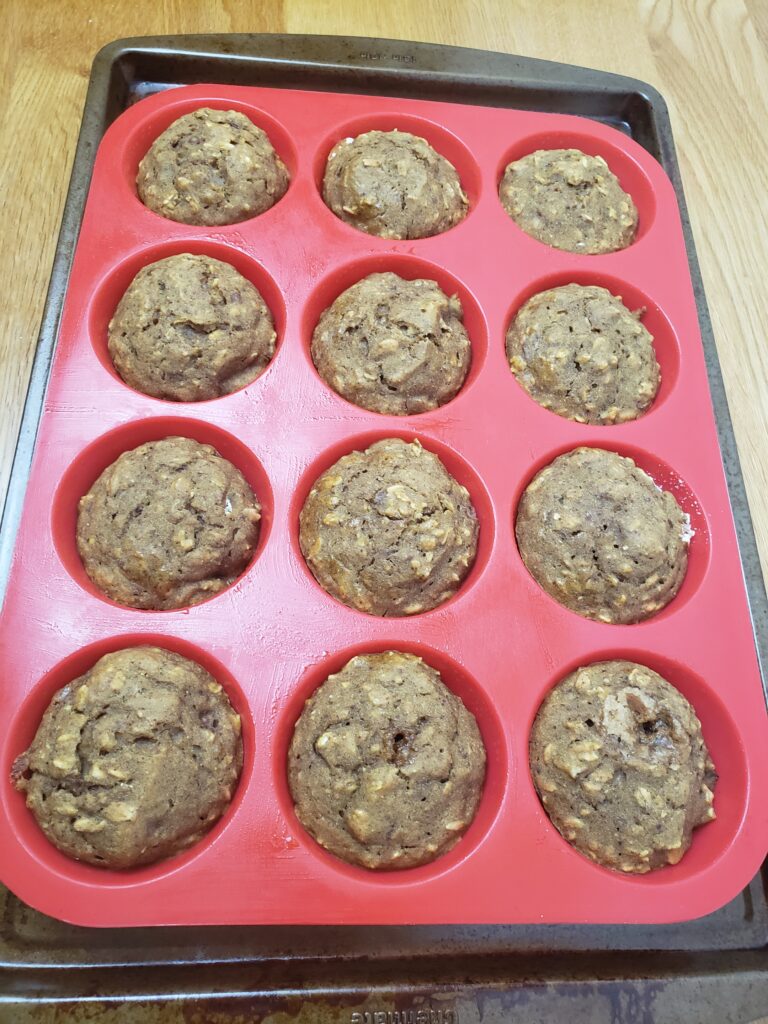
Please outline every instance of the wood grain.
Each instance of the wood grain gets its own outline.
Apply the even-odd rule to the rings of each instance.
[[[387,36],[502,50],[618,72],[649,81],[662,90],[670,105],[687,196],[764,567],[768,566],[768,351],[761,320],[767,304],[768,231],[765,168],[768,164],[768,140],[762,130],[768,118],[768,5],[765,0],[478,0],[379,0],[375,4],[352,0],[139,0],[128,3],[112,0],[4,0],[0,7],[0,134],[3,156],[0,185],[4,232],[0,266],[0,495],[5,491],[92,59],[102,44],[122,36],[170,33],[268,31]]]

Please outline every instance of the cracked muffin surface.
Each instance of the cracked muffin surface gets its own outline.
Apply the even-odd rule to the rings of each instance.
[[[537,403],[563,417],[584,423],[609,424],[634,420],[649,408],[658,390],[660,378],[652,337],[640,320],[645,310],[630,311],[618,297],[601,287],[570,284],[537,293],[525,302],[510,325],[506,337],[506,350],[510,367],[518,381]]]
[[[12,778],[49,841],[67,856],[101,867],[119,869],[149,864],[187,849],[203,837],[228,808],[242,768],[241,723],[221,685],[201,665],[168,650],[148,646],[123,649],[103,656],[90,670],[57,692],[44,714],[30,747],[13,762]]]
[[[630,459],[604,449],[581,447],[560,456],[538,473],[524,491],[519,503],[515,529],[521,557],[537,583],[560,603],[583,616],[603,622],[626,624],[644,620],[664,608],[676,595],[684,579],[688,561],[688,546],[692,533],[689,519],[670,492],[664,491]]]
[[[265,212],[281,198],[288,188],[289,175],[266,133],[241,112],[203,107],[178,118],[154,141],[139,165],[136,182],[139,199],[152,211],[176,222],[193,225],[216,226],[237,223]]]
[[[474,716],[444,684],[438,672],[414,655],[392,651],[354,657],[336,674],[329,677],[307,701],[295,727],[288,758],[289,783],[299,820],[320,845],[345,861],[371,869],[403,869],[427,863],[452,848],[471,824],[482,794],[486,760],[484,745]]]
[[[503,208],[522,230],[534,238],[557,249],[575,253],[598,254],[613,252],[628,247],[636,237],[638,214],[632,198],[622,189],[618,179],[601,156],[590,156],[577,149],[541,149],[507,165],[499,187],[499,195]]]
[[[701,725],[691,705],[677,689],[650,668],[631,662],[618,660],[594,664],[576,670],[553,689],[540,708],[531,732],[530,757],[533,780],[544,807],[556,829],[581,853],[605,866],[629,873],[643,873],[680,861],[691,843],[693,829],[716,818],[713,803],[717,775],[702,735]]]
[[[79,503],[76,544],[88,576],[101,591],[120,604],[143,609],[170,609],[199,603],[232,583],[244,571],[254,555],[259,532],[260,506],[243,475],[212,447],[184,437],[171,437],[141,445],[123,454],[103,472]]]
[[[410,415],[435,409],[453,398],[465,380],[471,362],[471,346],[463,321],[463,310],[458,296],[448,297],[433,280],[406,280],[393,272],[372,274],[348,288],[323,312],[313,334],[311,346],[312,358],[321,377],[345,399],[369,410],[387,414]]]
[[[117,372],[128,385],[152,397],[183,402],[210,400],[240,389],[260,375],[274,355],[276,335],[271,314],[258,290],[231,265],[208,256],[183,253],[149,264],[138,272],[119,302],[108,329],[108,349]]]
[[[455,167],[424,139],[407,132],[374,130],[336,143],[328,157],[322,187],[324,201],[337,217],[361,231],[387,239],[417,239],[442,233],[460,222],[468,212],[468,202]]]
[[[438,457],[415,441],[408,443],[398,438],[385,438],[363,451],[355,451],[341,458],[315,481],[300,513],[300,547],[316,580],[329,594],[353,608],[379,616],[402,616],[426,611],[444,602],[456,592],[474,562],[479,528],[476,513],[467,490],[449,474]]]

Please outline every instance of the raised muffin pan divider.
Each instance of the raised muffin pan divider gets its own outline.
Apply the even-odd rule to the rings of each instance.
[[[756,782],[768,774],[768,730],[737,546],[720,457],[682,229],[672,184],[647,151],[611,128],[562,115],[379,97],[212,85],[194,86],[154,96],[126,111],[108,130],[99,149],[64,310],[2,622],[6,685],[0,689],[0,876],[17,894],[46,913],[84,924],[662,922],[702,915],[734,897],[758,869],[768,842],[765,797]],[[214,666],[246,717],[246,766],[233,806],[209,837],[182,856],[122,875],[76,864],[56,852],[37,829],[7,775],[51,692],[116,645],[140,642],[163,637],[171,649],[196,650]],[[303,698],[351,653],[390,647],[423,653],[475,712],[488,747],[489,777],[476,821],[455,849],[429,866],[375,875],[342,863],[319,849],[297,824],[285,784],[285,750]],[[529,728],[544,693],[575,666],[607,657],[631,657],[661,671],[693,702],[719,772],[715,823],[698,830],[682,863],[649,876],[629,878],[593,865],[570,848],[549,823],[533,791],[526,758]],[[244,471],[265,508],[265,525],[255,561],[232,588],[197,607],[170,612],[137,612],[100,597],[79,569],[73,534],[76,500],[117,453],[171,432],[210,442]],[[393,435],[422,440],[471,491],[482,524],[477,564],[455,598],[431,612],[405,619],[378,619],[339,605],[313,581],[298,548],[298,511],[314,478],[341,454]],[[695,528],[685,586],[667,609],[642,625],[612,626],[584,620],[550,599],[525,571],[514,541],[514,515],[521,491],[537,469],[580,443],[628,453],[679,500]],[[104,337],[105,325],[135,267],[186,248],[235,263],[259,286],[276,317],[279,345],[263,377],[234,395],[197,405],[161,402],[133,392],[110,370]],[[406,419],[376,415],[342,401],[319,379],[308,354],[311,331],[328,298],[374,268],[421,271],[427,264],[460,287],[475,362],[463,390],[443,408]],[[589,427],[566,421],[537,406],[518,385],[505,362],[504,337],[511,314],[539,283],[587,279],[645,297],[659,332],[662,392],[645,417],[616,427]],[[293,175],[287,194],[262,217],[222,228],[200,229],[164,220],[141,206],[132,184],[139,160],[157,134],[176,117],[204,105],[241,109],[267,131]],[[318,176],[328,149],[348,132],[408,125],[453,160],[471,196],[466,221],[435,238],[397,243],[367,236],[336,220],[318,195]],[[628,250],[605,256],[578,256],[551,249],[524,235],[502,210],[495,190],[506,161],[539,146],[572,145],[604,155],[640,209],[640,235]]]

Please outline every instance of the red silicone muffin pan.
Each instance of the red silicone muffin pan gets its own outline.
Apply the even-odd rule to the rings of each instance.
[[[681,224],[672,186],[652,156],[616,130],[577,117],[376,97],[237,87],[195,86],[158,94],[131,107],[108,130],[99,149],[69,285],[0,632],[4,670],[0,696],[0,878],[26,902],[53,916],[88,925],[268,923],[663,922],[702,915],[730,900],[753,876],[768,849],[768,817],[762,784],[768,775],[768,728],[739,556],[722,468]],[[75,863],[50,846],[8,779],[11,762],[27,745],[52,694],[112,649],[155,642],[197,660],[221,681],[242,716],[246,763],[233,803],[219,825],[189,852],[149,867],[118,873]],[[421,654],[476,715],[488,750],[488,772],[479,812],[454,850],[428,865],[401,872],[371,873],[337,860],[317,846],[295,818],[286,780],[286,753],[295,720],[311,691],[356,653],[392,648]],[[526,754],[530,728],[544,694],[575,667],[613,657],[634,659],[662,673],[694,704],[719,773],[715,822],[696,831],[691,849],[679,864],[642,877],[628,877],[590,863],[559,836],[538,803]],[[242,470],[264,506],[262,534],[252,565],[230,589],[199,606],[168,613],[122,608],[99,593],[86,577],[75,546],[76,503],[102,470],[124,450],[174,433],[210,443]],[[388,435],[420,439],[470,491],[481,523],[478,560],[458,594],[434,611],[404,619],[378,619],[341,606],[315,584],[298,545],[298,512],[314,479],[338,457]],[[538,469],[577,445],[599,446],[630,456],[681,503],[695,529],[685,583],[667,609],[640,625],[616,626],[588,621],[555,603],[526,572],[514,540],[514,517],[521,492]],[[107,354],[106,326],[125,288],[143,265],[179,252],[206,253],[231,263],[259,288],[274,314],[279,343],[263,377],[234,395],[203,403],[175,405],[135,393],[116,376]],[[472,371],[457,398],[436,411],[402,419],[367,412],[342,400],[317,376],[308,351],[318,316],[343,289],[370,272],[383,270],[432,279],[461,298],[472,347]],[[644,312],[662,370],[661,390],[647,415],[619,426],[582,426],[541,409],[518,385],[505,360],[504,338],[509,319],[530,294],[568,282],[602,284]],[[270,211],[252,220],[215,230],[175,224],[143,208],[134,189],[138,162],[154,139],[176,118],[203,105],[241,110],[267,133],[292,174],[288,192]],[[456,165],[471,204],[465,221],[442,235],[414,242],[369,237],[340,222],[324,205],[318,187],[333,143],[366,130],[396,128],[421,135]],[[546,147],[575,147],[604,157],[640,210],[637,240],[624,251],[600,257],[561,253],[526,236],[501,209],[496,189],[508,161]]]

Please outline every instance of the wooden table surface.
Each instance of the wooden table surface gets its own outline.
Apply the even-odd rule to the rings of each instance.
[[[4,494],[39,324],[93,55],[108,41],[124,36],[205,32],[277,32],[351,34],[404,38],[506,51],[617,72],[652,82],[669,102],[699,256],[764,566],[768,566],[768,392],[766,388],[768,353],[763,317],[768,301],[768,242],[765,168],[768,164],[768,2],[764,0],[431,0],[176,0],[2,0],[0,7],[0,141],[3,156],[0,183],[4,240],[0,255],[0,494]]]

